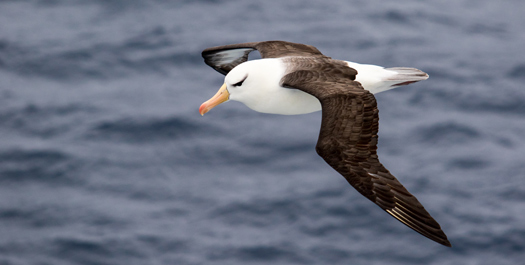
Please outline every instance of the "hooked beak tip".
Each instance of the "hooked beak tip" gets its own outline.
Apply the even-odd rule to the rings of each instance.
[[[201,115],[202,116],[209,111],[207,110],[206,109],[206,104],[204,103],[200,106],[199,111],[199,112]]]
[[[227,89],[226,88],[226,84],[223,84],[223,85],[215,95],[210,99],[202,104],[199,109],[199,113],[203,116],[205,114],[210,110],[216,106],[220,104],[229,100],[229,93]]]

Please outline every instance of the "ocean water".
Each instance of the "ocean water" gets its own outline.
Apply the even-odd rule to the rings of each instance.
[[[430,1],[405,0],[390,2],[374,0],[328,1],[112,0],[2,0],[0,10],[0,265],[41,264],[352,264],[522,264],[525,259],[525,119],[525,1],[458,0]],[[400,66],[416,67],[430,74],[429,80],[376,95],[380,111],[379,155],[382,162],[423,204],[447,233],[453,248],[440,246],[401,224],[359,194],[314,152],[320,121],[320,113],[296,116],[259,114],[236,102],[224,103],[201,118],[197,108],[221,86],[224,77],[204,64],[199,52],[208,47],[234,43],[275,39],[311,44],[330,57],[391,67]]]

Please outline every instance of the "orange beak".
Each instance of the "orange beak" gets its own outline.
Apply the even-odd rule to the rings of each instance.
[[[223,84],[217,93],[210,99],[202,104],[199,109],[199,112],[202,116],[216,106],[220,104],[229,100],[229,93],[226,87],[226,84]]]

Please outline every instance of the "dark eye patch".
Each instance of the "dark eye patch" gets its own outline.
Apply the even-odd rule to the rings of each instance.
[[[232,85],[232,86],[237,87],[242,85],[243,83],[247,78],[247,75],[245,78],[240,81]]]

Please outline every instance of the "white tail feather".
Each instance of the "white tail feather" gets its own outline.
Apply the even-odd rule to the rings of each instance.
[[[376,88],[372,93],[377,93],[392,89],[397,87],[414,83],[420,81],[425,80],[429,78],[428,74],[415,68],[401,67],[395,67],[391,68],[386,68],[383,70],[394,72],[394,74],[387,77],[382,80],[382,86]]]
[[[385,70],[393,71],[397,73],[398,74],[388,77],[390,78],[385,79],[385,81],[391,81],[400,82],[391,86],[395,87],[412,83],[428,79],[429,78],[428,74],[424,72],[414,68],[400,67],[394,67],[392,68],[385,68]]]

